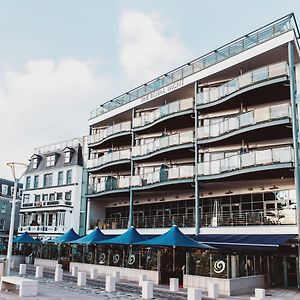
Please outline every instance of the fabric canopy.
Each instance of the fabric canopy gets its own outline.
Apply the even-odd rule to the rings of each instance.
[[[107,236],[102,233],[98,227],[95,229],[89,234],[76,240],[71,241],[70,243],[73,244],[87,244],[85,245],[91,244],[95,244],[96,242],[104,240],[108,238]]]
[[[130,227],[126,232],[119,236],[109,239],[97,242],[95,243],[98,244],[112,244],[127,245],[131,245],[141,241],[145,241],[146,239],[146,238],[139,234],[135,228],[134,227]]]
[[[214,249],[216,248],[195,241],[181,232],[176,225],[173,225],[167,232],[160,236],[156,237],[153,238],[146,241],[136,243],[136,244],[141,245],[153,246],[162,247],[176,247],[197,248],[210,249]]]
[[[79,239],[80,237],[73,229],[72,227],[71,229],[70,229],[62,235],[63,236],[58,237],[52,241],[50,242],[58,244],[65,243],[66,243]]]
[[[40,244],[41,242],[40,240],[32,238],[27,232],[26,232],[22,234],[16,238],[15,238],[13,242],[15,243],[32,244]]]

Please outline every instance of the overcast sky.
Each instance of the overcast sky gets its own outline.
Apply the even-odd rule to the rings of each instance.
[[[0,1],[0,133],[1,137],[0,150],[0,177],[11,178],[10,169],[4,164],[9,161],[27,162],[36,147],[87,134],[88,130],[87,122],[91,111],[102,103],[147,81],[249,32],[293,11],[300,21],[300,0],[292,0],[211,1],[193,0],[119,0],[112,1],[104,0],[43,0],[19,0]]]

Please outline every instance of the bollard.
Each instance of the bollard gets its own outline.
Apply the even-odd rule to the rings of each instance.
[[[218,288],[218,284],[216,283],[211,282],[210,284],[209,282],[208,289],[208,297],[211,298],[218,298],[218,293],[219,295]]]
[[[62,268],[62,264],[58,264],[57,263],[56,268]]]
[[[265,289],[257,288],[255,290],[255,298],[259,300],[262,299],[266,298],[265,297]]]
[[[55,269],[55,279],[53,279],[57,282],[61,282],[63,279],[63,269],[58,267]]]
[[[20,264],[19,269],[19,275],[25,275],[26,273],[26,264]]]
[[[11,260],[11,263],[10,268],[13,269],[14,269],[15,261],[13,260]]]
[[[147,275],[145,274],[140,274],[139,277],[139,286],[141,287],[144,281],[147,281]]]
[[[36,266],[35,278],[42,278],[43,276],[43,266]]]
[[[153,283],[152,281],[148,281],[146,280],[142,282],[142,299],[152,299],[153,297]]]
[[[72,266],[71,271],[72,276],[77,277],[78,273],[78,266]]]
[[[116,282],[120,282],[120,272],[118,271],[113,271],[113,272],[112,276],[115,277]]]
[[[201,289],[197,288],[188,288],[188,296],[187,300],[202,300],[202,294]]]
[[[92,268],[91,270],[90,277],[92,280],[96,280],[98,276],[98,270],[96,268]]]
[[[115,292],[116,286],[116,284],[115,277],[108,275],[106,276],[105,291],[108,292]]]
[[[77,286],[85,286],[86,284],[86,273],[84,272],[78,272],[77,282]]]
[[[179,279],[177,278],[170,278],[170,291],[174,292],[178,292],[179,290]]]

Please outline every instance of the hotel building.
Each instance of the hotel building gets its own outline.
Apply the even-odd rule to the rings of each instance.
[[[280,244],[286,251],[278,260],[278,264],[283,267],[282,280],[278,278],[278,284],[294,285],[296,280],[298,256],[296,252],[297,219],[299,208],[298,131],[297,86],[300,90],[299,32],[293,15],[289,15],[256,30],[205,55],[105,103],[93,112],[89,121],[90,135],[88,139],[89,155],[87,166],[89,184],[87,194],[87,230],[99,225],[107,233],[120,233],[133,224],[142,234],[157,234],[164,232],[173,224],[177,224],[185,234],[216,235],[240,235],[249,236],[260,235],[262,239],[269,234],[287,236]]]

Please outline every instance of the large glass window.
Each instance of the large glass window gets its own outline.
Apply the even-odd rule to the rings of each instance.
[[[26,179],[26,184],[25,182],[26,190],[30,189],[31,180],[31,176],[27,176]]]
[[[1,205],[1,213],[5,214],[6,212],[7,205],[4,201]]]
[[[68,170],[66,176],[66,184],[71,184],[72,182],[72,170]]]
[[[59,171],[61,172],[58,172],[58,185],[62,185],[63,183],[63,171]]]
[[[39,175],[35,175],[34,178],[34,187],[35,189],[38,188],[39,182]]]
[[[45,174],[44,177],[44,187],[51,187],[52,185],[52,173],[48,174]]]
[[[54,154],[52,155],[50,155],[46,157],[46,165],[47,167],[54,166],[56,161],[56,155]]]

